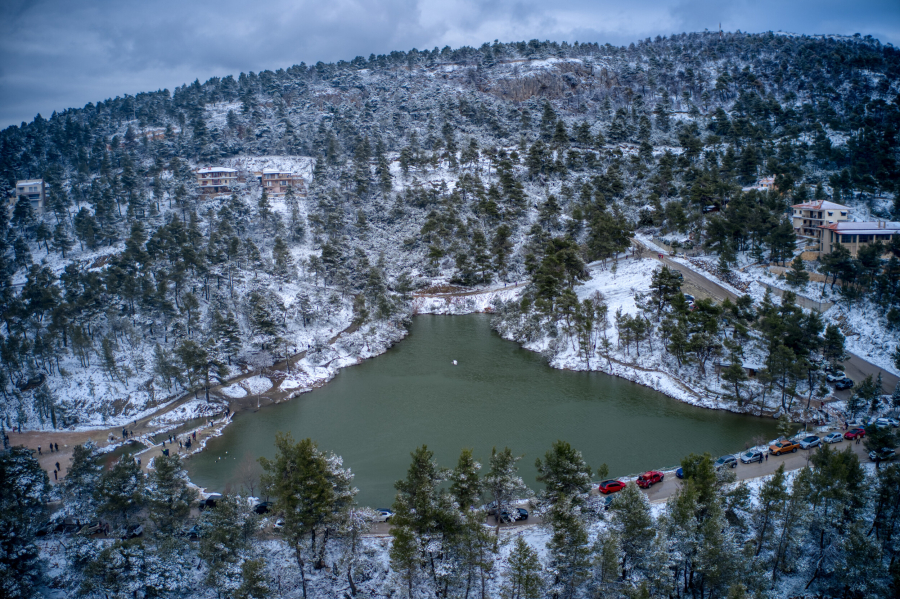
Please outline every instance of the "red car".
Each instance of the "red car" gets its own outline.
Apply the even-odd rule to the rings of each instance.
[[[657,471],[649,471],[637,477],[637,485],[642,488],[650,488],[654,483],[662,482],[664,478],[664,473]]]
[[[865,437],[865,429],[861,427],[857,427],[849,430],[844,433],[844,438],[848,440],[852,440],[858,438]]]
[[[604,495],[620,491],[626,487],[625,483],[617,480],[607,480],[600,483],[598,488],[599,492],[604,494]]]

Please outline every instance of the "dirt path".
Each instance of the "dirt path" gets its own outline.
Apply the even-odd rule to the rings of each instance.
[[[129,424],[91,430],[59,430],[8,432],[11,445],[27,447],[35,451],[39,463],[48,473],[52,484],[63,479],[69,465],[74,447],[92,441],[100,448],[123,443],[122,428],[129,430],[129,437],[150,446],[148,450],[134,454],[141,457],[144,470],[152,457],[161,453],[162,445],[155,445],[149,436],[165,427],[149,425],[152,420],[204,395],[204,391],[188,393],[147,415],[133,421]],[[210,398],[228,405],[231,411],[256,409],[260,406],[280,402],[297,390],[280,390],[280,384],[299,360],[303,359],[307,352],[302,351],[270,366],[236,376],[219,385],[210,387]],[[222,388],[258,375],[266,376],[272,380],[273,386],[267,391],[237,399],[230,398],[221,393]],[[198,441],[214,434],[225,424],[225,420],[220,416],[209,421],[214,422],[213,428],[199,427],[193,430],[198,432]],[[358,329],[358,325],[352,324],[329,339],[328,344],[333,344],[341,335],[353,333]],[[50,442],[59,446],[59,452],[49,452]],[[53,473],[58,462],[60,467],[55,477]],[[111,435],[114,441],[108,440]]]

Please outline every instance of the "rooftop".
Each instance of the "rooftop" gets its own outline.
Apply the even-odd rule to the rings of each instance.
[[[229,168],[225,167],[207,167],[198,169],[197,173],[209,173],[216,172],[233,173],[237,173],[236,169]]]
[[[849,222],[846,221],[822,226],[818,227],[839,233],[856,234],[875,234],[900,233],[900,223],[896,222],[884,221]]]
[[[846,206],[841,205],[825,200],[819,200],[817,201],[803,203],[791,206],[792,208],[818,210],[845,210],[849,211],[853,209]]]
[[[43,179],[32,179],[30,180],[19,180],[16,182],[17,186],[21,185],[32,184],[38,184],[43,183]]]

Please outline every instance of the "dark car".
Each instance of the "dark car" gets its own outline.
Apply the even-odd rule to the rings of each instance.
[[[657,471],[649,471],[637,477],[637,485],[642,488],[650,488],[654,483],[662,482],[664,478],[664,473]]]
[[[197,524],[189,528],[185,527],[179,532],[179,536],[185,537],[192,540],[196,540],[200,537],[201,529]]]
[[[835,388],[839,390],[848,389],[852,388],[854,386],[854,382],[849,377],[845,377],[840,380],[833,383]]]
[[[675,471],[676,476],[679,480],[684,478],[684,474],[683,469],[684,468],[680,467]]]
[[[607,510],[609,509],[612,502],[613,502],[614,498],[613,496],[606,496],[601,499],[601,505],[602,509]]]
[[[869,452],[869,458],[874,462],[889,461],[893,460],[897,458],[896,450],[891,448],[882,448],[875,451]]]
[[[511,511],[503,510],[500,515],[501,522],[509,523],[514,521],[527,520],[528,516],[527,510],[520,508],[515,508]]]
[[[725,455],[716,460],[714,467],[717,469],[722,467],[727,466],[731,468],[735,468],[737,464],[737,460],[734,455]]]
[[[254,512],[259,515],[261,515],[269,512],[271,506],[271,502],[261,502],[254,507]]]
[[[851,440],[859,438],[865,437],[865,429],[861,427],[857,427],[851,429],[844,433],[844,439]]]
[[[607,480],[600,483],[598,487],[599,492],[604,494],[604,495],[620,491],[625,488],[626,484],[618,480]]]
[[[222,499],[222,495],[217,493],[213,493],[208,496],[205,500],[201,500],[198,506],[201,511],[206,508],[215,508],[218,500]]]

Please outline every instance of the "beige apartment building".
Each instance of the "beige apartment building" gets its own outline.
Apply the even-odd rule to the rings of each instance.
[[[818,242],[819,250],[822,250],[822,227],[848,220],[851,208],[825,200],[819,200],[795,205],[792,206],[792,218],[794,231],[797,236]]]
[[[842,221],[819,227],[822,231],[821,242],[821,250],[823,254],[830,253],[838,243],[846,247],[855,258],[861,247],[879,241],[888,244],[895,238],[900,238],[900,223],[887,221],[853,222]]]
[[[197,181],[202,194],[209,195],[213,195],[229,193],[231,189],[237,182],[237,169],[222,167],[206,167],[196,170]]]
[[[46,205],[46,187],[42,179],[35,179],[31,180],[21,180],[16,182],[15,193],[13,200],[13,206],[20,198],[24,197],[30,201],[34,214],[42,214]]]
[[[305,182],[303,178],[290,172],[273,169],[265,169],[260,174],[260,182],[263,188],[269,196],[283,196],[289,187],[293,188],[294,194],[299,197],[306,195],[306,189]]]

